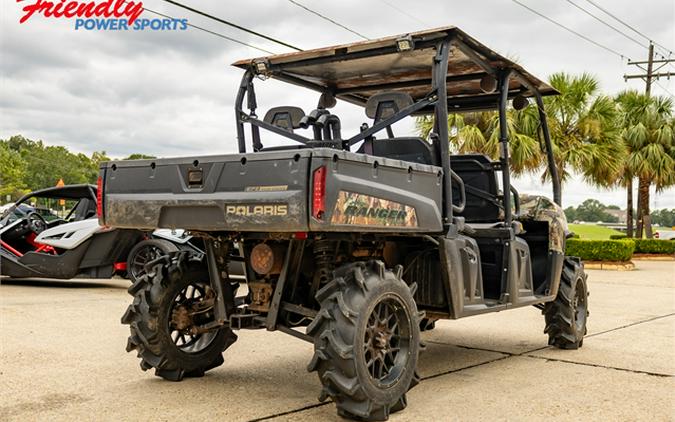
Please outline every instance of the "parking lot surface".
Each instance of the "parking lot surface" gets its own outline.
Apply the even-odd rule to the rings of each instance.
[[[58,281],[2,279],[0,289],[0,420],[164,420],[199,421],[210,420],[242,421],[255,420],[294,421],[339,420],[332,403],[322,404],[316,400],[321,386],[315,374],[305,370],[312,353],[312,345],[277,332],[239,331],[239,339],[225,354],[225,364],[202,377],[172,384],[140,370],[138,358],[124,351],[129,330],[119,322],[131,298],[126,291],[129,282],[121,279],[62,282]],[[548,347],[541,312],[533,307],[453,321],[439,321],[435,330],[422,334],[427,347],[419,362],[423,382],[408,393],[409,408],[391,416],[390,421],[449,420],[638,420],[661,421],[675,420],[675,262],[636,261],[636,271],[626,272],[589,270],[589,332],[581,350],[560,350]]]

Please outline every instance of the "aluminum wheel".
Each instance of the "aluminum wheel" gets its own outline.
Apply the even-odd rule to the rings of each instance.
[[[215,337],[217,331],[212,331],[201,333],[196,330],[197,326],[203,325],[213,320],[213,301],[216,295],[210,287],[202,284],[192,283],[187,286],[178,293],[173,301],[173,305],[170,311],[170,318],[168,322],[170,336],[175,346],[184,352],[189,353],[196,353],[208,347]]]

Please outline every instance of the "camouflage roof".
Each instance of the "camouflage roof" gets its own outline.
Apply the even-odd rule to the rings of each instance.
[[[485,93],[480,86],[480,79],[492,71],[508,68],[516,70],[525,79],[511,78],[509,89],[515,94],[521,93],[527,96],[533,95],[527,84],[536,87],[542,95],[557,94],[554,88],[532,75],[516,63],[498,54],[455,27],[444,27],[436,29],[335,46],[237,61],[232,65],[245,69],[250,68],[255,62],[265,61],[270,77],[320,91],[332,91],[339,98],[361,105],[372,95],[383,90],[408,92],[415,100],[423,98],[431,89],[431,78],[432,62],[437,42],[445,38],[453,39],[448,66],[447,89],[449,102],[463,98],[484,98],[491,103],[495,94]],[[396,48],[396,40],[409,35],[415,43],[415,50],[398,52]]]

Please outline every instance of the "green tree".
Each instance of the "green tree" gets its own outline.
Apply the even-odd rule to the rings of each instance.
[[[564,211],[566,218],[568,222],[573,222],[577,220],[577,214],[576,210],[577,209],[572,206],[570,206],[566,208],[565,207]]]
[[[661,226],[668,227],[675,227],[675,208],[673,209],[662,209],[654,211],[651,215],[652,217],[652,222]]]
[[[10,149],[19,154],[25,163],[24,184],[28,190],[35,190],[54,186],[60,178],[67,184],[88,183],[95,181],[97,172],[93,172],[90,159],[84,154],[73,154],[66,148],[62,146],[52,146],[46,145],[41,141],[34,141],[21,136],[14,136],[5,142]]]
[[[618,180],[622,182],[627,189],[627,201],[631,210],[632,199],[632,181],[634,177],[638,177],[638,189],[637,224],[636,237],[641,238],[645,233],[647,237],[652,237],[650,219],[645,217],[649,216],[650,185],[654,184],[658,192],[675,184],[675,124],[673,118],[673,104],[671,100],[664,97],[650,97],[635,91],[627,91],[620,94],[617,99],[622,115],[621,125],[623,142],[627,150],[627,156],[622,175]]]
[[[452,152],[462,154],[478,153],[486,155],[496,161],[499,157],[499,118],[497,112],[478,112],[476,113],[452,114],[448,115],[449,135],[449,140]],[[538,115],[535,107],[529,107],[523,111],[507,110],[507,125],[509,129],[510,143],[510,169],[515,176],[540,169],[543,163],[544,156],[541,152],[536,136],[538,125]],[[433,117],[426,116],[416,119],[416,128],[424,138],[428,137],[433,127]]]
[[[96,183],[100,170],[100,164],[103,162],[109,161],[111,160],[107,155],[105,151],[93,151],[90,161],[91,175],[90,183]]]
[[[575,214],[575,219],[588,222],[595,222],[599,221],[606,222],[618,222],[618,218],[606,212],[607,207],[596,199],[587,199],[577,207]]]
[[[621,165],[625,157],[625,149],[620,140],[620,131],[617,127],[617,120],[619,116],[612,98],[599,94],[599,85],[596,79],[587,73],[575,76],[564,73],[555,73],[550,78],[550,83],[561,95],[546,97],[545,104],[552,141],[556,165],[561,181],[567,180],[573,171],[583,176],[586,182],[594,185],[606,187],[613,185],[622,169]]]
[[[24,181],[26,170],[26,166],[24,161],[19,153],[9,147],[6,141],[0,141],[0,203],[4,202],[7,195],[10,195],[12,200],[16,200],[27,191]]]
[[[140,153],[134,153],[130,155],[127,157],[123,159],[126,160],[130,160],[149,159],[153,159],[157,158],[155,156],[147,155]]]

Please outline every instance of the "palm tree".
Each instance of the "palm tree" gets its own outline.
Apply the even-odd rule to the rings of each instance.
[[[579,76],[572,76],[565,73],[556,73],[550,77],[550,84],[559,91],[561,95],[544,98],[555,162],[561,182],[567,181],[573,172],[581,173],[588,183],[605,187],[612,185],[622,170],[621,164],[624,157],[624,148],[620,140],[616,123],[618,114],[612,98],[598,94],[598,82],[591,76],[585,73]],[[532,104],[520,111],[509,110],[507,116],[510,141],[510,168],[515,175],[543,170],[542,180],[549,178],[545,155],[539,146],[539,120],[536,106]],[[498,155],[498,118],[496,112],[450,115],[448,120],[451,145],[460,153],[483,153],[495,159]],[[434,121],[428,117],[417,119],[417,127],[422,136],[428,136]]]
[[[477,153],[486,155],[496,161],[499,157],[499,120],[497,112],[475,112],[463,114],[450,114],[448,120],[451,151],[461,154]],[[535,107],[529,107],[524,111],[507,110],[507,121],[510,137],[510,144],[511,170],[514,175],[518,175],[539,170],[543,165],[545,157],[541,152],[536,136],[538,125],[538,115]],[[417,119],[416,126],[422,137],[428,137],[433,127],[433,117],[426,116]]]
[[[626,133],[628,129],[636,125],[644,116],[650,102],[648,96],[639,94],[636,90],[632,90],[622,92],[615,98],[621,114],[620,117],[622,132],[621,136],[629,154],[631,153],[626,138]],[[634,171],[628,164],[626,159],[623,171],[619,180],[618,184],[626,188],[627,208],[627,214],[626,218],[627,224],[627,236],[632,239],[634,230],[634,215],[633,190],[633,180],[635,176]]]
[[[582,175],[587,183],[607,188],[614,183],[622,169],[621,165],[625,155],[625,150],[620,140],[620,131],[617,127],[618,114],[613,99],[607,96],[598,94],[599,85],[596,79],[586,72],[576,77],[562,72],[554,74],[550,77],[550,84],[559,91],[560,95],[546,98],[545,102],[556,164],[562,182],[566,181],[573,171]]]
[[[664,97],[652,97],[633,91],[627,91],[620,94],[617,99],[622,115],[622,137],[628,153],[622,179],[627,187],[628,202],[632,202],[632,177],[638,177],[638,194],[637,225],[636,236],[640,239],[645,231],[648,238],[652,236],[649,214],[650,186],[654,184],[658,192],[669,186],[675,185],[675,124],[673,118],[673,104],[671,100]]]

